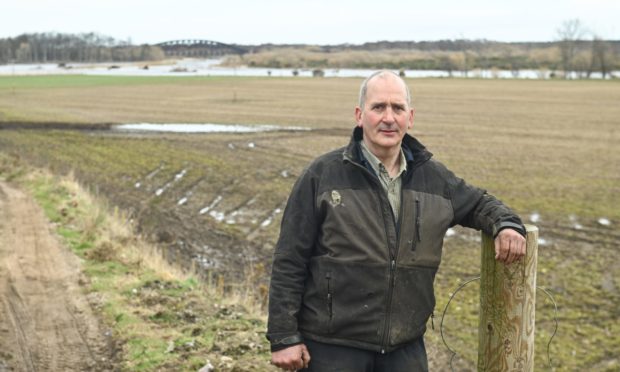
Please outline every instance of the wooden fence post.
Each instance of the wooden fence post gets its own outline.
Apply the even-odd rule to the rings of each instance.
[[[495,260],[494,239],[483,233],[482,240],[482,258],[480,288],[480,310],[478,364],[478,371],[518,371],[529,372],[534,370],[534,338],[538,228],[531,225],[526,225],[527,237],[527,249],[526,256],[521,260],[510,265],[506,265]]]

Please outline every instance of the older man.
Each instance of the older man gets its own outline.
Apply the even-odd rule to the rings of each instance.
[[[314,160],[295,183],[283,216],[280,237],[275,250],[270,291],[268,334],[272,350],[272,363],[285,370],[332,371],[424,371],[428,370],[423,338],[427,322],[435,307],[433,281],[440,262],[444,235],[448,228],[457,224],[481,230],[495,237],[496,258],[508,265],[525,254],[525,230],[518,216],[493,196],[466,183],[433,158],[421,143],[406,133],[414,124],[414,113],[408,87],[399,76],[389,71],[378,71],[363,82],[360,92],[359,106],[355,108],[356,127],[348,146],[325,154]]]

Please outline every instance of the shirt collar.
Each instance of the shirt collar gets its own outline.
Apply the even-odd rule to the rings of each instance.
[[[382,163],[369,149],[366,145],[362,139],[360,142],[363,157],[367,160],[375,174],[377,175],[381,174],[381,169],[385,169],[385,167]],[[400,168],[397,174],[394,178],[397,178],[403,174],[407,169],[407,158],[404,152],[402,146],[400,149]]]

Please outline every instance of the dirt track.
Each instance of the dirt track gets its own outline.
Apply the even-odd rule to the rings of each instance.
[[[108,342],[100,325],[79,285],[79,259],[59,244],[41,210],[28,195],[0,181],[0,371],[64,371],[109,370]]]

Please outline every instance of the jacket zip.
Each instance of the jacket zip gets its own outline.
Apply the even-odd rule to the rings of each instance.
[[[329,319],[328,330],[330,334],[332,330],[333,316],[333,297],[330,286],[331,278],[331,272],[327,272],[325,277],[327,281],[327,303]]]
[[[383,339],[381,349],[381,354],[385,354],[387,347],[389,339],[390,330],[391,322],[391,308],[393,293],[395,282],[395,273],[396,261],[392,257],[390,265],[390,276],[389,281],[388,300],[387,302],[388,306],[388,310],[386,313],[386,319]]]
[[[388,284],[388,292],[386,317],[381,346],[381,354],[385,354],[386,352],[388,342],[391,319],[391,312],[393,292],[395,283],[395,277],[396,257],[398,252],[393,252],[392,248],[388,240],[387,240],[388,252],[390,259],[389,268],[390,270]],[[369,174],[378,188],[377,192],[380,201],[383,200],[380,194],[382,187],[376,176],[363,166],[349,158],[348,160],[353,164]],[[393,211],[390,216],[391,223],[395,225],[396,221],[394,221]],[[396,249],[398,249],[399,236],[397,236],[397,240]],[[387,224],[385,227],[386,239],[387,239]],[[384,224],[386,224],[386,219],[384,215]],[[402,188],[401,190],[401,199],[402,197]],[[388,207],[391,209],[388,201]],[[397,235],[401,235],[398,232]],[[397,230],[395,226],[393,227]]]
[[[420,223],[421,225],[421,214],[420,201],[418,196],[416,196],[415,201],[415,216],[416,214],[415,223],[415,231],[414,229],[415,237],[412,245],[412,249],[414,252],[417,246],[417,243],[421,242]]]

